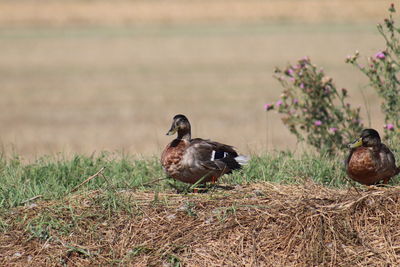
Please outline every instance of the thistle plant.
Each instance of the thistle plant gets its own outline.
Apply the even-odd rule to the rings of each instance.
[[[290,65],[283,70],[276,68],[274,77],[280,82],[284,89],[280,99],[275,103],[264,104],[266,111],[276,110],[278,113],[283,115],[282,121],[297,138],[299,142],[304,141],[316,148],[321,153],[333,154],[345,148],[345,144],[359,134],[362,129],[362,124],[360,118],[360,108],[352,108],[350,104],[346,101],[348,97],[348,93],[346,89],[338,90],[330,77],[326,76],[323,70],[312,64],[309,58],[305,57],[297,62],[295,65]]]
[[[382,100],[381,109],[385,116],[385,122],[383,126],[385,134],[384,139],[400,139],[400,73],[400,27],[396,25],[393,17],[397,11],[392,3],[389,10],[389,17],[385,19],[383,24],[378,24],[377,27],[379,32],[385,40],[386,47],[369,58],[367,64],[363,65],[359,63],[359,54],[357,51],[354,55],[347,57],[346,62],[352,64],[368,77],[370,84],[376,91],[378,95]]]

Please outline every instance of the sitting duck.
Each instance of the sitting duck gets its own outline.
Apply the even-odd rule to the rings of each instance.
[[[246,164],[249,159],[245,156],[239,155],[232,146],[209,140],[199,138],[191,139],[191,126],[186,116],[179,114],[173,118],[172,126],[166,135],[172,135],[177,133],[177,138],[167,145],[162,154],[161,159],[161,163],[167,175],[177,180],[187,183],[194,184],[198,182],[202,184],[209,182],[215,183],[220,176],[230,173],[234,170],[240,169],[242,165]]]
[[[373,129],[364,129],[358,139],[349,145],[351,149],[345,163],[348,176],[352,179],[364,185],[373,185],[379,183],[382,179],[384,184],[387,184],[391,177],[392,177],[400,173],[400,168],[396,167],[394,155],[386,145],[382,143],[378,132]]]

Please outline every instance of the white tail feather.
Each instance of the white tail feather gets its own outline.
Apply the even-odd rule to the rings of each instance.
[[[251,159],[250,158],[249,156],[242,155],[238,155],[240,156],[235,157],[235,160],[241,165],[245,165],[249,163],[247,162]]]

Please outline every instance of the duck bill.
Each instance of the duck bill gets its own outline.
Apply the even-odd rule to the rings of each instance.
[[[358,139],[354,141],[355,142],[349,144],[349,148],[355,148],[359,147],[363,145],[362,138],[358,138]]]
[[[177,132],[177,128],[172,125],[170,130],[165,134],[169,136],[171,135],[173,135]]]

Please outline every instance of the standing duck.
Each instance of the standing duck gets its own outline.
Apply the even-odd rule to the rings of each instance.
[[[242,165],[246,164],[249,159],[245,156],[239,156],[232,146],[208,140],[197,138],[191,139],[191,126],[186,116],[180,114],[174,116],[171,128],[167,133],[168,136],[177,133],[177,138],[167,145],[162,154],[161,159],[161,163],[166,173],[171,177],[180,181],[193,184],[198,182],[203,184],[207,182],[211,182],[215,183],[218,178],[223,175],[232,172],[232,170],[240,169]]]
[[[351,149],[350,153],[346,161],[346,170],[349,177],[354,180],[362,184],[369,185],[378,184],[382,179],[384,184],[387,184],[390,178],[396,175],[400,172],[400,168],[396,167],[394,155],[386,145],[382,143],[378,132],[373,129],[364,129],[358,139],[349,145]]]

